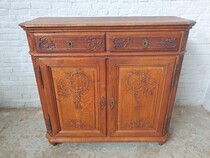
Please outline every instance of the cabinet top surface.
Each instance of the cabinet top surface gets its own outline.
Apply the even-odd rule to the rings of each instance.
[[[195,21],[181,18],[173,16],[135,16],[133,17],[43,17],[37,18],[33,20],[25,22],[20,24],[21,27],[29,28],[46,27],[61,27],[82,26],[131,26],[147,26],[151,25],[164,26],[170,25],[169,26],[173,25],[175,26],[179,25],[192,26],[195,24]]]

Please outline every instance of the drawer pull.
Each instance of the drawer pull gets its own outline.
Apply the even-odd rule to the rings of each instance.
[[[149,44],[149,43],[147,39],[144,39],[142,43],[143,43],[144,48],[147,48]]]
[[[110,103],[110,108],[113,109],[115,105],[115,101],[114,98],[111,98]]]
[[[67,40],[67,44],[69,48],[73,48],[73,42],[69,40],[68,42]]]

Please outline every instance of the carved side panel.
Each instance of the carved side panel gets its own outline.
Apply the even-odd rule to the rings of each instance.
[[[182,46],[181,51],[185,51],[186,50],[186,46],[189,32],[189,30],[185,32],[184,35],[182,43]]]
[[[33,38],[34,40],[33,35],[33,33],[30,33],[28,32],[26,33],[29,46],[30,50],[30,52],[34,52],[35,48],[34,50],[34,45]]]

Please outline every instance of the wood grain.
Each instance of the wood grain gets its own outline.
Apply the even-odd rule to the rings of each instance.
[[[191,26],[195,24],[195,21],[191,20],[189,20],[173,16],[147,16],[143,17],[142,15],[141,17],[135,16],[131,17],[127,16],[129,17],[42,17],[26,22],[20,24],[21,27],[60,27],[83,26],[130,26],[151,25],[174,25],[172,26],[181,25],[191,25]]]

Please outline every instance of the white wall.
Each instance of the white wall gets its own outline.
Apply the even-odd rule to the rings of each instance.
[[[18,27],[18,23],[42,16],[127,16],[158,15],[162,16],[167,15],[173,15],[198,21],[197,22],[196,26],[191,30],[187,47],[188,51],[185,57],[176,99],[176,104],[185,105],[199,105],[203,104],[210,78],[210,0],[46,0],[1,0],[0,3],[0,107],[40,106],[40,104],[34,76],[30,57],[28,53],[28,47],[24,31]]]
[[[203,104],[204,108],[206,108],[209,112],[210,110],[210,84],[209,86],[205,97],[204,106]]]

